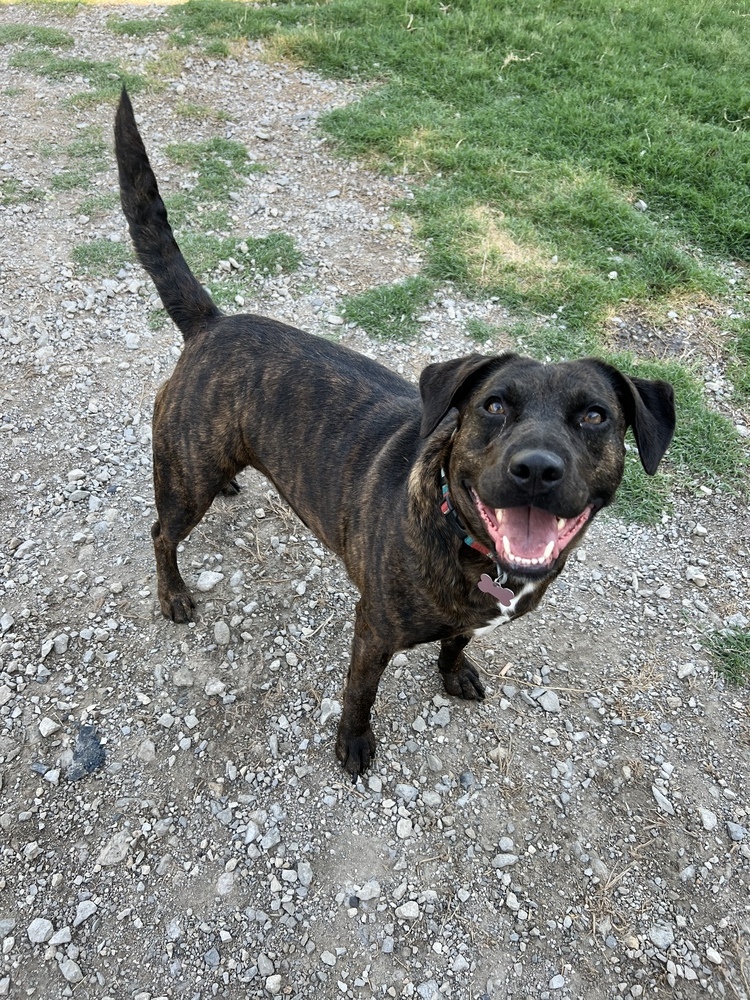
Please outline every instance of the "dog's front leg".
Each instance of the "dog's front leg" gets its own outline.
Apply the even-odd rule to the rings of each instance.
[[[354,780],[367,769],[375,752],[376,742],[370,724],[370,715],[382,674],[394,651],[392,647],[383,641],[370,627],[362,600],[356,605],[354,636],[350,665],[347,677],[343,709],[337,735],[336,752],[345,769]]]
[[[443,678],[444,687],[447,693],[468,700],[482,700],[485,695],[485,690],[475,666],[462,652],[471,639],[470,635],[461,635],[448,639],[442,640],[438,666]]]

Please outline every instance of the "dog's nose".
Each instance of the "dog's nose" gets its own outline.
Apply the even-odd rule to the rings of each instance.
[[[530,495],[548,492],[562,481],[564,474],[564,462],[560,456],[549,451],[528,449],[516,453],[512,458],[509,465],[509,472],[511,477],[517,485],[523,487]]]

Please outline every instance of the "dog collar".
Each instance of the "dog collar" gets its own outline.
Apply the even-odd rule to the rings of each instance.
[[[490,594],[496,598],[502,606],[508,607],[515,596],[514,592],[505,586],[507,575],[501,568],[494,552],[477,540],[467,532],[458,515],[451,501],[449,486],[445,470],[441,467],[441,489],[442,499],[440,507],[441,511],[446,518],[451,529],[460,537],[464,544],[479,552],[495,564],[496,576],[495,581],[487,574],[482,574],[477,586],[482,592]]]
[[[449,525],[465,544],[479,552],[497,564],[494,552],[478,541],[466,531],[451,501],[448,481],[445,471],[441,467],[441,490],[442,496],[441,511],[446,517]]]

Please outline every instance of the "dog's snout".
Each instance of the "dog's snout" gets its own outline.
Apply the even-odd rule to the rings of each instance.
[[[518,452],[513,456],[509,464],[509,473],[514,482],[530,494],[546,493],[559,484],[563,480],[565,468],[563,460],[560,456],[550,451],[539,449],[527,449]]]

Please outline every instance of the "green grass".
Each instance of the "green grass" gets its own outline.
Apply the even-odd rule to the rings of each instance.
[[[383,339],[410,339],[418,334],[417,316],[428,304],[434,285],[424,277],[414,277],[395,284],[378,286],[357,296],[348,297],[344,304],[344,314],[347,320],[355,322],[371,336]]]
[[[24,187],[20,181],[13,177],[9,177],[3,180],[0,176],[0,205],[9,206],[28,203],[38,202],[44,200],[44,191],[35,187]]]
[[[124,265],[133,261],[134,257],[129,245],[124,243],[112,242],[106,239],[97,239],[85,244],[74,247],[72,255],[75,262],[85,273],[100,276],[111,276],[119,271]]]
[[[129,19],[123,18],[116,14],[112,14],[107,20],[107,27],[115,34],[139,38],[144,38],[160,30],[163,30],[163,26],[151,19],[141,18],[133,18]]]
[[[717,670],[730,683],[736,685],[742,685],[750,682],[750,634],[747,630],[727,629],[714,634],[709,641],[708,645],[716,660]]]
[[[229,117],[228,113],[220,109],[216,109],[206,105],[198,104],[191,102],[179,102],[174,109],[179,116],[189,120],[204,121],[213,121],[219,123],[227,121]]]
[[[115,101],[124,84],[132,94],[144,88],[145,81],[140,75],[127,72],[114,63],[77,58],[64,58],[44,50],[24,50],[15,54],[10,61],[12,66],[32,71],[38,75],[58,80],[80,77],[91,86],[91,91],[72,93],[66,98],[66,102],[72,106],[78,107],[106,101]]]
[[[736,395],[740,403],[744,405],[750,405],[750,319],[730,320],[729,329],[736,335],[731,345],[732,360],[728,370],[728,374],[733,384]]]
[[[196,186],[191,193],[193,198],[202,201],[225,200],[231,192],[243,187],[242,178],[252,173],[261,172],[264,168],[250,160],[245,146],[238,142],[220,137],[215,137],[205,141],[194,143],[189,142],[169,144],[166,148],[166,155],[176,164],[187,167],[197,172]]]
[[[548,314],[563,306],[570,329],[590,332],[620,299],[654,300],[684,289],[720,290],[722,283],[705,255],[746,260],[750,254],[750,137],[743,98],[750,25],[719,0],[665,0],[649,6],[630,0],[615,7],[578,0],[561,7],[557,0],[461,0],[447,5],[421,0],[333,0],[326,4],[283,1],[270,5],[201,2],[171,8],[162,19],[180,42],[205,44],[227,39],[277,35],[273,46],[334,76],[356,76],[379,83],[357,103],[329,114],[322,123],[346,153],[368,157],[390,169],[416,171],[424,181],[414,201],[406,204],[428,249],[427,276],[456,282],[469,291],[500,295],[508,305]],[[648,203],[647,213],[633,207],[640,197]]]
[[[49,48],[67,48],[72,46],[74,41],[71,35],[58,29],[40,26],[32,26],[17,24],[0,25],[0,45],[22,42],[32,45]]]
[[[120,204],[119,195],[112,193],[90,195],[82,200],[79,207],[79,213],[91,217],[104,215],[116,208]]]
[[[202,279],[209,278],[216,270],[220,261],[233,257],[251,275],[257,274],[266,275],[291,271],[299,266],[301,256],[291,237],[282,233],[274,233],[262,238],[245,238],[241,240],[198,233],[185,233],[180,236],[179,242],[185,257],[193,271]],[[232,272],[222,272],[228,277]]]
[[[91,182],[91,173],[86,169],[63,169],[62,171],[53,175],[50,182],[51,189],[59,191],[66,191],[81,188],[86,188],[90,186]]]

